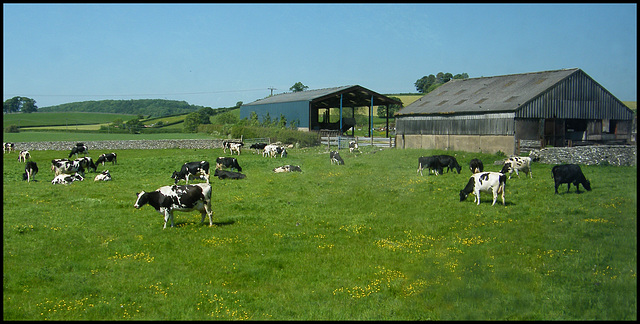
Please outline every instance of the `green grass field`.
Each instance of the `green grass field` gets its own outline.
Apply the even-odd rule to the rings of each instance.
[[[533,178],[516,177],[507,181],[506,206],[490,204],[489,194],[482,194],[479,207],[470,198],[460,203],[458,193],[469,179],[468,161],[477,156],[483,160],[487,170],[497,171],[495,155],[452,152],[463,167],[462,174],[416,175],[418,156],[447,152],[406,149],[364,150],[360,155],[342,151],[346,165],[331,165],[324,148],[292,149],[287,158],[270,159],[245,151],[238,158],[246,180],[220,180],[212,176],[214,227],[200,224],[200,214],[175,212],[176,227],[163,230],[163,217],[151,207],[133,208],[137,192],[172,184],[171,173],[186,161],[215,160],[223,150],[118,150],[118,164],[98,167],[110,170],[113,182],[93,182],[94,173],[87,173],[87,180],[69,185],[51,185],[50,159],[66,157],[67,151],[31,151],[40,168],[34,183],[21,181],[22,166],[14,152],[3,156],[3,320],[497,320],[637,320],[637,167],[582,166],[594,190],[566,193],[566,184],[555,195],[550,165],[533,163]],[[275,174],[270,169],[286,164],[300,165],[303,173]]]

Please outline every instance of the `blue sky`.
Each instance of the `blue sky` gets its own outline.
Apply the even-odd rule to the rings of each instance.
[[[111,4],[3,4],[3,101],[18,95],[35,99],[39,108],[70,102],[111,99],[158,99],[183,100],[189,103],[213,108],[234,106],[238,101],[248,103],[268,96],[272,86],[275,94],[285,92],[298,81],[313,89],[357,84],[382,94],[415,93],[414,82],[424,76],[440,72],[467,73],[471,78],[572,68],[580,68],[622,101],[637,101],[637,4],[541,4],[519,5],[489,4],[255,4],[159,4],[153,5]]]

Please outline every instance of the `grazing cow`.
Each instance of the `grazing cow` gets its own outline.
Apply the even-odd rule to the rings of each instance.
[[[85,155],[89,153],[86,145],[82,143],[78,143],[77,142],[76,147],[73,147],[68,157],[69,158],[70,158],[75,154],[77,158],[78,153],[79,154],[83,154]]]
[[[358,145],[356,142],[357,141],[350,141],[349,144],[349,149],[350,153],[353,153],[356,149],[359,153],[360,151]]]
[[[108,169],[106,170],[101,173],[95,176],[97,177],[94,178],[94,182],[97,181],[111,181],[112,179]]]
[[[11,151],[15,151],[15,144],[13,143],[12,143],[7,142],[3,143],[3,153],[10,153]]]
[[[175,171],[171,177],[175,180],[175,184],[177,184],[179,180],[185,180],[187,185],[191,176],[198,177],[203,180],[206,180],[207,183],[209,183],[209,162],[205,161],[201,161],[199,162],[188,162],[184,164],[181,168],[180,173]]]
[[[64,159],[53,159],[52,162],[52,169],[55,173],[56,176],[63,174],[72,174],[77,173],[81,174],[84,178],[84,169],[81,165],[79,161],[71,161]]]
[[[215,169],[214,173],[214,177],[215,176],[222,180],[225,179],[242,179],[246,178],[246,175],[242,174],[242,173],[230,171]]]
[[[458,163],[455,157],[448,155],[436,155],[436,156],[439,160],[442,167],[447,167],[447,171],[448,173],[451,169],[455,169],[459,175],[461,171],[461,167]]]
[[[480,160],[476,158],[475,158],[470,161],[470,169],[472,173],[476,173],[483,172],[483,162]]]
[[[216,169],[231,168],[233,168],[240,172],[242,171],[242,168],[240,167],[236,158],[228,157],[218,157],[216,160]]]
[[[590,181],[587,180],[583,174],[580,167],[576,164],[564,164],[562,165],[557,165],[552,168],[552,174],[554,179],[555,185],[555,193],[558,194],[558,187],[563,183],[567,183],[568,187],[567,192],[569,192],[570,186],[572,182],[576,188],[576,193],[580,193],[579,188],[579,184],[582,184],[587,191],[591,191]]]
[[[234,151],[235,153],[236,151],[239,156],[241,152],[241,148],[245,145],[242,143],[230,143],[229,147],[231,155],[233,155]]]
[[[344,165],[344,161],[339,154],[339,152],[335,151],[331,151],[330,154],[330,159],[332,166],[334,163],[340,165]]]
[[[38,168],[36,162],[31,161],[27,161],[25,167],[25,172],[23,175],[23,180],[27,180],[29,183],[38,172]]]
[[[280,155],[280,157],[285,157],[287,156],[287,152],[285,147],[274,144],[270,144],[266,146],[265,147],[263,151],[263,156],[269,156],[272,158],[278,156],[276,155]]]
[[[82,158],[78,158],[74,161],[78,161],[78,162],[82,167],[88,171],[91,170],[93,170],[93,172],[96,172],[97,167],[94,163],[91,157],[86,157],[86,156]]]
[[[180,185],[164,186],[152,192],[147,192],[143,191],[136,194],[137,198],[134,206],[137,210],[146,204],[151,206],[164,216],[164,225],[163,229],[166,229],[167,221],[171,219],[171,227],[174,227],[174,222],[173,211],[189,212],[195,210],[199,211],[202,216],[201,224],[203,223],[205,216],[209,217],[210,226],[213,226],[212,218],[211,199],[212,187],[208,184],[200,183],[192,185]]]
[[[527,173],[532,179],[531,164],[531,157],[522,157],[514,156],[516,157],[511,157],[505,160],[502,170],[500,172],[504,174],[509,174],[509,179],[511,178],[511,174],[515,171],[517,176],[519,177],[519,171],[523,171],[526,175]]]
[[[85,178],[78,173],[76,173],[72,175],[68,174],[62,174],[56,175],[56,177],[52,180],[52,184],[69,184],[75,181],[83,181],[84,179]]]
[[[429,157],[421,156],[423,157],[419,157],[419,166],[417,172],[418,173],[419,171],[420,175],[423,175],[421,170],[428,168],[430,171],[435,170],[435,174],[437,175],[443,173],[443,167],[440,161],[437,157],[438,156],[427,156]]]
[[[272,170],[276,173],[291,172],[302,172],[300,166],[290,165],[286,165],[278,167]]]
[[[107,153],[105,154],[101,154],[96,162],[96,164],[98,164],[102,163],[103,167],[105,164],[105,162],[112,162],[112,166],[113,164],[117,164],[117,157],[116,153]]]
[[[259,151],[264,149],[268,144],[266,143],[255,143],[250,146],[250,149],[254,149],[256,154],[257,153],[259,152]]]
[[[20,151],[18,159],[19,162],[26,162],[26,160],[31,158],[30,154],[28,150],[23,150],[21,151]]]
[[[236,141],[232,141],[224,140],[222,144],[223,148],[223,152],[226,153],[226,151],[228,148],[231,152],[231,145],[234,144],[240,144],[244,145],[244,143]]]
[[[505,200],[504,196],[505,192],[506,176],[505,174],[496,172],[483,172],[479,173],[476,173],[471,176],[465,188],[460,191],[460,201],[464,201],[471,192],[475,195],[474,203],[477,201],[478,206],[480,203],[480,193],[481,191],[493,193],[493,201],[492,206],[494,205],[497,199],[497,195],[501,194],[503,206],[505,204]]]

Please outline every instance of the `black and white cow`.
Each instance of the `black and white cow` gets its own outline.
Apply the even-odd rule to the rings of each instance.
[[[243,143],[230,143],[229,147],[231,155],[233,155],[235,151],[238,155],[240,155],[241,151],[241,150],[244,145]]]
[[[97,181],[111,181],[112,179],[109,170],[106,170],[101,173],[95,176],[97,177],[94,178],[94,182]]]
[[[224,140],[222,144],[223,148],[223,151],[225,154],[227,149],[229,149],[232,153],[231,148],[232,144],[240,144],[244,145],[245,144],[239,141],[236,141]]]
[[[84,177],[78,173],[76,173],[72,175],[68,174],[62,174],[56,175],[56,177],[52,180],[52,184],[69,184],[75,181],[83,181]]]
[[[418,173],[419,171],[420,175],[423,175],[421,170],[429,168],[429,171],[435,170],[435,174],[437,175],[443,173],[443,166],[437,156],[421,156],[423,157],[419,157],[419,166],[417,172]]]
[[[68,157],[69,158],[70,158],[75,154],[77,158],[78,153],[79,154],[83,154],[85,155],[89,153],[88,150],[87,146],[83,143],[78,143],[77,142],[76,147],[73,147]]]
[[[188,212],[196,210],[200,212],[202,216],[201,224],[203,223],[205,216],[209,216],[209,227],[213,225],[212,219],[211,198],[212,189],[209,184],[199,183],[192,185],[180,185],[164,186],[152,192],[147,192],[143,191],[136,194],[137,198],[134,206],[137,210],[146,204],[151,206],[158,212],[164,216],[164,225],[163,229],[165,229],[169,218],[171,221],[171,227],[175,227],[173,212],[175,211]]]
[[[215,176],[222,180],[225,179],[242,179],[246,178],[246,175],[238,172],[229,171],[217,169],[215,169],[214,173],[214,177]]]
[[[517,176],[519,177],[519,170],[529,175],[532,179],[531,164],[531,157],[521,157],[515,156],[509,158],[505,160],[502,170],[500,172],[504,174],[508,174],[508,178],[511,179],[511,174],[515,171]]]
[[[26,181],[30,182],[38,172],[38,168],[36,162],[31,161],[27,161],[25,167],[25,172],[23,175],[23,180],[28,180]]]
[[[474,202],[478,201],[476,205],[480,205],[480,191],[488,192],[492,192],[493,196],[493,201],[492,206],[494,205],[497,199],[497,195],[501,194],[503,206],[505,203],[505,188],[507,175],[497,172],[482,172],[480,173],[476,173],[472,175],[464,189],[460,191],[460,201],[464,201],[469,194],[473,193],[475,196]]]
[[[237,159],[232,157],[218,157],[216,160],[216,169],[222,170],[221,169],[231,168],[235,169],[239,172],[243,171],[242,170],[242,169],[239,165]]]
[[[579,193],[579,186],[581,183],[587,191],[591,191],[590,181],[587,180],[582,172],[581,168],[576,164],[564,164],[562,165],[557,165],[552,168],[552,175],[554,179],[555,185],[555,193],[558,194],[558,188],[562,183],[567,183],[568,187],[567,192],[569,192],[570,186],[572,182],[576,188],[576,193]]]
[[[26,162],[26,160],[31,158],[30,154],[28,150],[23,150],[19,152],[18,161],[21,162]]]
[[[330,154],[330,160],[331,164],[333,164],[344,165],[344,161],[341,157],[338,151],[331,151]]]
[[[268,156],[272,158],[278,156],[276,155],[280,155],[280,157],[285,157],[287,156],[287,152],[285,147],[279,145],[273,144],[268,144],[263,150],[263,156]]]
[[[73,174],[77,172],[84,177],[84,169],[81,165],[79,161],[71,161],[64,159],[53,159],[52,162],[52,168],[56,176],[63,174]]]
[[[349,149],[350,153],[352,153],[357,150],[359,152],[360,152],[359,147],[356,141],[350,141],[349,144]]]
[[[255,143],[250,146],[250,149],[254,149],[255,151],[255,153],[260,153],[258,152],[262,150],[269,144],[265,143]]]
[[[455,157],[448,155],[436,155],[436,156],[439,160],[443,168],[447,166],[447,171],[448,173],[451,169],[455,169],[459,175],[461,171],[461,167],[457,161]]]
[[[483,166],[483,162],[480,160],[476,158],[475,158],[470,161],[470,169],[472,173],[476,173],[483,172],[484,167]]]
[[[86,156],[82,158],[78,158],[75,160],[73,161],[78,161],[82,168],[87,170],[88,171],[93,170],[91,171],[96,172],[97,167],[94,163],[91,157]]]
[[[7,142],[3,143],[3,153],[9,153],[13,151],[15,151],[15,144],[13,143],[12,143]]]
[[[197,177],[209,183],[209,162],[205,161],[201,161],[199,162],[188,162],[182,165],[180,172],[175,171],[171,177],[175,180],[175,185],[181,180],[185,180],[187,185],[190,177]]]
[[[104,154],[101,154],[96,162],[96,164],[102,164],[104,167],[105,163],[106,162],[112,162],[112,166],[113,164],[117,164],[117,154],[115,153],[108,153]]]
[[[290,172],[302,172],[300,166],[292,165],[285,165],[273,169],[273,172],[277,173]]]

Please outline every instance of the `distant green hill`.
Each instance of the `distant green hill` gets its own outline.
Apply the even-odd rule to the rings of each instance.
[[[112,100],[90,101],[67,103],[59,105],[40,108],[37,110],[40,112],[91,112],[108,113],[123,114],[142,115],[146,117],[160,117],[179,114],[191,113],[207,107],[192,105],[184,101],[180,101],[159,99],[140,99],[138,100]]]

